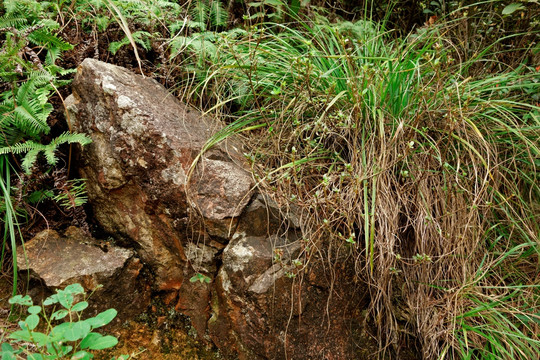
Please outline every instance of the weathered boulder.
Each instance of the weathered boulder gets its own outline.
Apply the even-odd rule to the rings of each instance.
[[[191,316],[197,330],[203,333],[208,315],[209,288],[204,284],[188,282],[196,272],[204,272],[204,267],[198,268],[206,255],[201,256],[194,246],[213,256],[224,247],[218,243],[226,241],[229,229],[251,199],[253,183],[251,176],[241,165],[242,157],[236,144],[229,143],[214,147],[204,155],[190,182],[190,170],[192,163],[208,139],[223,126],[220,122],[203,116],[178,101],[154,80],[135,75],[126,69],[87,58],[79,67],[72,86],[73,94],[66,99],[69,117],[77,131],[87,133],[94,142],[82,150],[80,176],[87,179],[88,196],[97,220],[107,232],[130,240],[144,263],[154,271],[156,290],[179,292],[177,307]],[[195,223],[199,218],[209,231],[205,232]],[[212,271],[212,265],[205,270]]]
[[[150,294],[140,276],[142,265],[132,250],[127,249],[108,244],[104,247],[103,243],[96,240],[77,227],[69,227],[62,236],[54,230],[45,230],[36,235],[33,239],[25,243],[25,247],[19,246],[17,250],[17,260],[21,271],[29,270],[32,278],[41,282],[45,285],[44,293],[75,283],[80,283],[88,293],[97,289],[92,298],[91,307],[99,311],[114,307],[119,311],[118,319],[126,319],[143,311],[149,304]]]
[[[295,214],[283,214],[279,206],[269,197],[254,191],[254,182],[243,162],[241,145],[232,137],[199,155],[209,138],[224,126],[219,121],[205,117],[178,101],[156,82],[131,73],[125,69],[87,58],[80,66],[73,84],[73,95],[66,99],[68,112],[76,130],[88,134],[94,142],[81,151],[80,173],[87,181],[88,196],[96,219],[106,231],[120,239],[125,238],[154,276],[154,291],[163,293],[165,302],[189,317],[200,338],[214,343],[227,355],[248,359],[283,359],[286,354],[295,359],[321,358],[326,353],[328,359],[348,358],[353,351],[350,334],[357,329],[348,312],[362,306],[365,289],[357,286],[334,288],[331,277],[339,270],[315,266],[304,269],[305,242],[301,239],[300,222]],[[199,161],[193,171],[192,163],[199,156]],[[327,301],[331,297],[339,301]]]

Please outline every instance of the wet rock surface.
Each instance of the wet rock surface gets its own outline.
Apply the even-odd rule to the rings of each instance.
[[[156,82],[131,73],[125,69],[87,58],[80,66],[73,84],[73,94],[65,101],[75,130],[88,134],[94,141],[80,153],[80,176],[87,179],[88,197],[96,220],[106,232],[119,239],[129,239],[121,243],[134,250],[144,266],[153,274],[153,292],[163,296],[164,304],[189,317],[199,339],[217,345],[226,357],[246,359],[309,359],[313,358],[344,359],[356,354],[353,332],[359,333],[361,315],[353,313],[364,306],[365,288],[350,283],[334,288],[332,281],[336,271],[350,271],[346,269],[330,269],[321,265],[304,269],[299,255],[305,250],[298,218],[295,214],[284,214],[271,197],[255,192],[253,179],[243,163],[241,144],[233,137],[205,152],[200,158],[195,169],[190,167],[209,138],[224,126],[219,121],[205,117],[178,101]]]

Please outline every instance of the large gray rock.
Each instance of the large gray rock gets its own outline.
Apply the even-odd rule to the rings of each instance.
[[[209,138],[224,125],[218,121],[204,116],[179,102],[154,80],[136,75],[123,68],[87,58],[79,67],[73,83],[73,94],[66,99],[69,117],[77,131],[87,133],[94,142],[82,150],[80,172],[81,177],[86,178],[89,199],[96,219],[108,233],[129,239],[143,262],[149,266],[155,275],[156,290],[178,292],[177,308],[190,315],[198,331],[204,332],[208,313],[209,287],[188,281],[195,273],[215,270],[215,266],[201,264],[222,249],[237,218],[251,199],[253,183],[251,176],[243,167],[239,146],[229,141],[205,153],[190,179],[191,165]],[[198,298],[197,303],[192,303],[192,297]]]
[[[137,76],[125,69],[88,58],[80,66],[73,84],[73,95],[67,99],[70,116],[77,131],[84,132],[91,136],[94,143],[83,149],[83,164],[80,175],[88,179],[88,192],[97,218],[108,232],[126,234],[137,243],[144,261],[151,264],[157,270],[157,280],[163,290],[183,281],[183,272],[181,263],[187,260],[183,250],[192,205],[202,214],[204,219],[213,222],[225,222],[238,216],[250,199],[253,182],[249,173],[236,163],[240,158],[235,146],[216,148],[204,156],[193,178],[195,183],[189,188],[192,204],[188,204],[188,176],[192,162],[208,139],[223,126],[220,122],[204,117],[179,102],[154,80]]]

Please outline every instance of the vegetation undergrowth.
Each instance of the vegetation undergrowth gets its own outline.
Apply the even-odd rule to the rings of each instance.
[[[329,268],[344,261],[357,268],[357,276],[369,284],[372,301],[370,315],[378,331],[382,353],[400,357],[398,344],[412,333],[424,358],[503,359],[530,359],[540,352],[539,263],[539,189],[540,75],[531,58],[540,52],[537,42],[524,49],[510,49],[524,55],[511,65],[501,62],[509,52],[502,45],[519,35],[511,32],[492,43],[471,42],[465,50],[460,35],[468,11],[479,10],[471,7],[453,11],[444,21],[428,24],[404,37],[396,37],[381,24],[368,20],[330,22],[316,12],[288,23],[260,22],[243,29],[212,34],[216,40],[190,47],[199,67],[192,72],[198,80],[185,95],[187,99],[204,99],[207,112],[227,119],[231,124],[209,141],[209,146],[235,133],[243,133],[257,150],[247,155],[259,180],[259,185],[279,194],[282,205],[293,204],[301,209],[306,242],[301,260],[305,269],[313,261],[327,261]]]
[[[239,2],[243,15],[231,23],[235,3],[212,0],[179,1],[81,0],[48,2],[5,0],[1,21],[0,75],[6,84],[2,86],[0,157],[4,248],[16,249],[18,225],[24,217],[24,205],[55,194],[48,188],[21,195],[22,180],[42,152],[50,165],[55,163],[55,151],[62,142],[88,143],[84,136],[70,133],[42,141],[49,131],[50,97],[71,73],[56,64],[73,47],[59,37],[71,28],[94,40],[78,45],[82,53],[93,46],[93,56],[107,58],[99,47],[99,34],[117,32],[105,47],[118,62],[133,50],[140,71],[149,70],[183,99],[228,123],[227,127],[208,142],[205,149],[233,134],[242,134],[254,150],[246,155],[261,188],[270,189],[282,206],[298,208],[303,222],[304,249],[297,263],[299,278],[314,261],[323,261],[330,270],[339,262],[355,268],[358,279],[368,284],[371,296],[370,321],[376,329],[382,357],[400,358],[400,344],[414,342],[424,359],[533,359],[540,353],[539,244],[540,189],[537,168],[540,164],[540,87],[538,14],[534,1],[414,1],[427,22],[411,31],[407,2],[340,1],[344,11],[330,11],[322,1],[283,1]],[[81,185],[74,185],[75,196],[69,198],[80,198]],[[192,281],[207,281],[200,273]]]
[[[116,337],[109,335],[102,335],[94,330],[109,324],[116,316],[117,312],[114,308],[106,310],[92,317],[83,318],[83,311],[88,308],[86,293],[81,285],[77,283],[68,286],[45,299],[42,306],[35,305],[29,295],[24,296],[18,295],[11,298],[10,303],[26,307],[28,314],[23,320],[19,321],[20,330],[13,332],[8,336],[9,342],[2,342],[1,351],[2,359],[8,360],[23,359],[41,360],[48,359],[73,359],[88,360],[94,357],[92,350],[102,350],[114,347],[118,342]],[[129,356],[120,356],[116,359],[126,360]],[[49,306],[53,306],[53,311],[49,311]]]
[[[42,17],[42,13],[48,6],[34,1],[20,2],[6,0],[0,18],[0,28],[3,32],[2,45],[0,53],[0,77],[4,82],[0,96],[0,188],[2,196],[0,200],[0,214],[2,218],[2,252],[0,263],[4,265],[4,257],[9,249],[12,255],[13,275],[13,296],[17,289],[17,245],[22,238],[19,226],[27,214],[25,206],[30,206],[48,197],[62,200],[73,195],[69,190],[62,194],[54,194],[50,189],[40,188],[34,191],[23,191],[26,186],[24,178],[28,176],[41,153],[49,165],[55,165],[58,159],[55,153],[60,145],[76,143],[84,145],[91,141],[86,135],[72,133],[71,130],[50,139],[48,144],[42,144],[42,138],[51,131],[47,121],[54,108],[49,100],[58,87],[69,82],[60,78],[73,71],[61,69],[56,63],[62,51],[71,49],[71,45],[56,36],[55,32],[59,24],[47,17]]]

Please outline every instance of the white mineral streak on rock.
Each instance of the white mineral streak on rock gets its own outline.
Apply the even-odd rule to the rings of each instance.
[[[187,178],[184,169],[180,163],[175,163],[161,171],[161,175],[163,179],[167,182],[171,182],[176,185],[180,186],[185,185]]]
[[[227,273],[224,269],[220,269],[218,276],[220,278],[221,284],[225,292],[230,292],[231,288],[232,285]]]
[[[242,271],[247,263],[249,263],[250,259],[253,257],[255,249],[246,243],[245,239],[244,239],[230,247],[227,252],[228,261],[227,266],[233,271]]]
[[[107,94],[111,95],[115,93],[117,90],[116,86],[114,84],[114,80],[111,76],[105,75],[102,79],[102,85],[103,91]]]
[[[261,275],[257,278],[249,288],[249,291],[254,292],[260,294],[267,292],[274,284],[276,280],[282,277],[285,273],[285,269],[279,264],[275,264],[268,269]]]
[[[119,95],[118,99],[117,100],[118,108],[121,109],[127,109],[132,108],[135,104],[135,103],[132,99],[127,96],[123,95]]]

